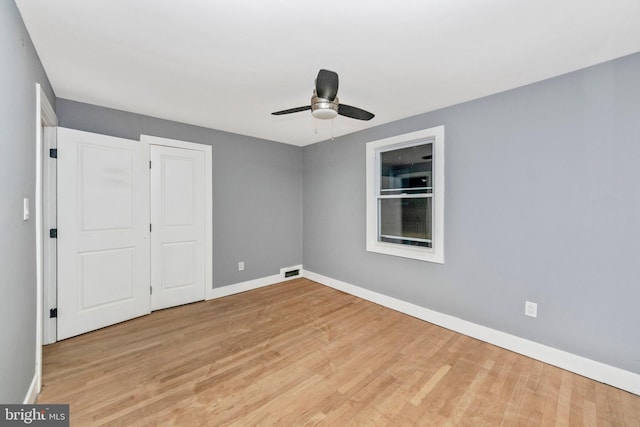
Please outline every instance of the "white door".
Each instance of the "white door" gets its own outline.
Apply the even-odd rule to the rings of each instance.
[[[58,314],[58,338],[63,339],[145,314],[150,311],[150,282],[148,145],[140,142],[68,129],[58,128],[58,135]]]
[[[203,151],[191,150],[150,144],[151,176],[151,281],[152,285],[151,306],[153,310],[184,304],[205,299],[205,175],[205,156]]]

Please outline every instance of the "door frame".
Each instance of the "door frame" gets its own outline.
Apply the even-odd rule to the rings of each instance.
[[[55,285],[55,269],[52,277],[49,267],[52,259],[55,255],[55,242],[51,243],[44,229],[48,227],[48,219],[51,212],[50,194],[47,190],[51,184],[45,163],[48,158],[48,147],[55,147],[55,128],[58,123],[57,115],[41,85],[37,82],[35,86],[36,98],[36,118],[35,122],[36,148],[35,171],[36,169],[35,192],[36,272],[36,312],[35,383],[25,399],[25,403],[32,403],[41,390],[42,384],[42,349],[43,343],[49,340],[44,323],[48,316],[44,316],[47,309],[44,298],[49,296],[52,281]],[[53,213],[55,213],[55,200]]]
[[[42,162],[41,168],[42,172],[42,194],[43,256],[43,276],[42,313],[43,341],[44,345],[56,342],[57,338],[57,319],[50,316],[50,309],[57,307],[57,239],[50,238],[48,230],[57,228],[57,159],[50,157],[49,149],[57,149],[57,118],[53,112],[55,120],[48,119],[50,124],[43,127],[42,143],[43,151],[41,156]]]
[[[213,186],[212,175],[212,147],[208,145],[166,138],[142,134],[139,141],[147,143],[149,147],[153,145],[200,151],[204,153],[204,173],[205,195],[205,299],[211,299],[213,296],[213,236],[212,229],[213,225],[212,218],[212,190]]]

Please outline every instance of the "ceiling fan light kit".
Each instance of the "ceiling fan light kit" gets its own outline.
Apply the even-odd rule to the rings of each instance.
[[[338,114],[338,99],[337,97],[332,101],[318,97],[314,90],[314,95],[311,100],[311,108],[312,114],[315,118],[322,119],[331,119],[335,118]]]
[[[351,106],[344,104],[341,105],[337,96],[339,82],[337,73],[321,68],[316,79],[314,92],[311,101],[311,105],[307,106],[297,107],[271,113],[274,115],[281,115],[310,110],[314,117],[320,119],[332,119],[339,115],[355,119],[368,121],[374,117],[374,114],[356,107]]]

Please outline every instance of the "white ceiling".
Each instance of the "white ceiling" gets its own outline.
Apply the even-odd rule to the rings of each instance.
[[[541,80],[640,51],[640,0],[625,0],[314,0],[15,0],[58,97],[301,146],[386,123]],[[319,68],[334,70],[340,75],[339,101],[376,113],[375,119],[365,122],[342,117],[327,121],[315,120],[308,111],[284,116],[272,116],[270,112],[308,104]]]

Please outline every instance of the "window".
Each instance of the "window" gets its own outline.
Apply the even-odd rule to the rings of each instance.
[[[371,142],[366,146],[367,160],[366,164],[367,182],[367,251],[375,252],[433,262],[444,263],[443,245],[444,211],[444,125],[424,130]]]

